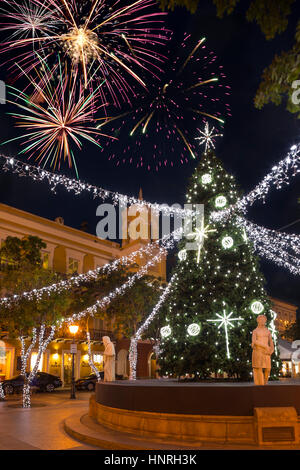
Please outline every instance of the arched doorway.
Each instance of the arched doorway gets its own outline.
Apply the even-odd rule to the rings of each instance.
[[[129,368],[128,363],[128,351],[124,349],[122,349],[118,352],[117,357],[117,362],[116,373],[117,375],[121,375],[124,377],[128,377],[128,372]]]
[[[156,364],[156,357],[154,352],[150,352],[148,358],[148,374],[149,378],[156,378],[156,371],[157,367]]]

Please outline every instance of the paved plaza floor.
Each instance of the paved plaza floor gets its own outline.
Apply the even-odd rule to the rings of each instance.
[[[87,412],[90,393],[86,392],[78,392],[76,400],[70,400],[70,391],[56,391],[52,393],[37,393],[33,396],[31,409],[23,409],[18,406],[21,402],[21,395],[13,395],[8,397],[7,401],[0,403],[0,450],[96,450],[98,448],[83,444],[71,438],[64,430],[63,425],[63,421],[76,412],[82,412],[82,414]]]

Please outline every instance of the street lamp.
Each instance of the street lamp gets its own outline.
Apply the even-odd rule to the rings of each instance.
[[[71,392],[70,399],[74,399],[76,398],[75,393],[75,382],[74,371],[75,355],[77,352],[77,346],[75,342],[75,336],[78,331],[79,328],[78,325],[69,325],[69,330],[70,332],[73,336],[73,343],[71,344],[72,364],[72,373],[71,388]]]

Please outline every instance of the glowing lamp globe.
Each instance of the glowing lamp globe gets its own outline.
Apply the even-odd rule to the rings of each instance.
[[[262,303],[259,301],[253,301],[250,306],[251,310],[254,314],[259,314],[263,312],[264,311],[264,307]]]
[[[222,208],[226,206],[227,202],[227,198],[224,196],[218,196],[215,200],[215,207],[218,208]]]
[[[166,327],[162,327],[160,331],[162,337],[165,338],[170,336],[171,334],[171,328],[168,326],[164,326]]]
[[[187,331],[190,336],[197,336],[200,332],[200,325],[195,323],[188,325]]]
[[[78,325],[69,325],[69,330],[71,334],[75,335],[78,331],[79,328]]]

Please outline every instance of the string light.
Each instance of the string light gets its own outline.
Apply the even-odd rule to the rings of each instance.
[[[166,256],[168,249],[173,249],[175,242],[173,237],[169,241],[165,242],[163,246],[159,248],[158,254],[149,261],[133,275],[129,277],[127,281],[119,287],[116,288],[106,296],[99,300],[92,306],[91,306],[77,314],[75,314],[70,317],[60,320],[60,325],[64,322],[70,323],[79,320],[84,317],[88,315],[93,316],[100,310],[108,306],[111,302],[114,299],[118,296],[124,294],[127,289],[133,286],[136,281],[146,275],[149,269],[153,266],[160,262],[162,258]]]
[[[138,359],[137,352],[137,344],[139,339],[141,339],[143,333],[150,325],[154,318],[157,314],[165,301],[171,290],[175,281],[176,281],[178,277],[175,273],[170,280],[167,286],[164,290],[159,299],[159,300],[148,317],[147,318],[138,329],[135,335],[131,339],[129,351],[130,375],[130,380],[136,380],[136,373],[137,357]],[[165,334],[168,330],[171,335],[170,327],[167,326],[161,329],[161,334],[163,329],[164,328]],[[159,351],[159,347],[158,346],[157,355]]]
[[[227,220],[235,213],[240,211],[245,213],[249,205],[251,206],[255,201],[260,200],[264,202],[267,195],[274,186],[277,189],[281,189],[283,185],[288,185],[290,178],[296,176],[300,171],[300,144],[296,145],[293,145],[285,158],[272,168],[270,173],[267,174],[263,179],[252,191],[232,205],[221,212],[213,212],[211,215],[211,219],[215,221]]]
[[[146,207],[150,209],[155,213],[161,213],[167,216],[176,215],[182,217],[188,217],[198,215],[198,211],[193,211],[189,209],[182,209],[164,204],[152,203],[116,192],[112,191],[67,177],[61,174],[57,174],[41,168],[24,163],[14,158],[9,157],[2,154],[0,157],[0,165],[4,172],[11,172],[16,174],[21,177],[30,177],[35,181],[47,181],[50,187],[51,191],[55,192],[57,187],[61,186],[69,192],[73,192],[76,196],[84,192],[90,193],[94,199],[98,198],[104,201],[108,199],[112,200],[114,205],[120,204],[123,208],[127,205],[135,205],[142,208]]]
[[[153,256],[153,254],[159,247],[160,243],[164,244],[170,237],[176,237],[181,231],[181,227],[155,242],[151,242],[128,255],[106,264],[88,272],[83,274],[78,274],[66,280],[64,280],[54,283],[49,286],[22,293],[18,295],[14,295],[10,297],[5,297],[0,299],[0,304],[9,307],[23,298],[30,300],[36,299],[39,300],[45,295],[49,296],[54,293],[60,293],[75,287],[79,287],[81,284],[92,281],[96,281],[100,274],[106,273],[110,274],[118,269],[120,265],[127,266],[133,263],[136,257],[140,257],[143,255],[149,257]]]

